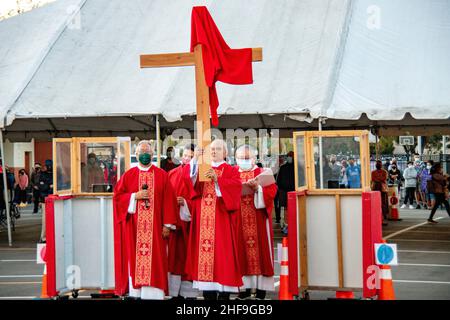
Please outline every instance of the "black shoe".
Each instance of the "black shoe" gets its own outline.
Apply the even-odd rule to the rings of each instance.
[[[245,291],[240,292],[236,299],[237,300],[245,300],[250,299],[251,295],[251,291],[250,289],[246,289]]]
[[[261,290],[257,289],[256,294],[256,299],[259,300],[265,300],[266,295],[266,291],[265,290]]]
[[[218,300],[230,300],[230,293],[228,292],[219,292],[218,296]]]
[[[432,219],[428,219],[428,221],[427,219],[428,223],[433,224],[437,224],[438,222]]]
[[[416,209],[421,209],[421,207],[422,206],[418,205],[417,204]]]
[[[203,294],[204,300],[217,300],[217,291],[203,291]]]

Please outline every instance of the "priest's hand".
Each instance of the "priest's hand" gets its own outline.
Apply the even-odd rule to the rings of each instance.
[[[197,161],[198,161],[198,158],[204,154],[204,149],[196,147],[195,149],[193,158]]]
[[[142,190],[140,191],[135,194],[135,198],[136,200],[149,199],[148,190]]]
[[[168,238],[170,233],[170,229],[168,227],[164,226],[163,227],[162,232],[162,236],[164,239]]]
[[[251,189],[252,188],[255,191],[257,191],[259,185],[257,181],[254,179],[250,180],[247,183]]]
[[[177,201],[178,205],[183,206],[184,206],[184,201],[186,200],[182,197],[177,197]]]
[[[209,179],[210,179],[215,182],[217,182],[217,175],[214,170],[215,169],[210,168],[205,174],[205,176]]]

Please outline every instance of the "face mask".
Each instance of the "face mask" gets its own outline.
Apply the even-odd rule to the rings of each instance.
[[[289,164],[293,162],[293,158],[290,156],[288,156],[286,161],[288,162],[286,163],[290,163]]]
[[[89,158],[88,162],[91,164],[95,164],[95,158]]]
[[[245,170],[250,170],[252,168],[252,164],[250,159],[238,159],[236,160],[238,165],[242,170],[247,171]]]
[[[427,165],[426,169],[427,168],[429,170],[433,167],[431,165]]]
[[[149,153],[143,153],[139,155],[139,162],[144,165],[146,165],[150,164],[151,160],[151,157]]]
[[[408,168],[413,168],[413,165],[408,165]]]

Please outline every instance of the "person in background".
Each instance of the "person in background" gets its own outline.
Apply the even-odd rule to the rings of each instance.
[[[424,205],[424,201],[422,197],[421,198],[420,185],[420,174],[423,168],[423,164],[420,160],[420,158],[415,157],[414,166],[415,169],[417,173],[416,184],[416,189],[415,193],[416,205],[417,203],[416,209],[421,209],[421,205]]]
[[[415,197],[416,186],[417,182],[417,171],[412,161],[407,162],[407,167],[404,171],[403,176],[405,180],[406,195],[404,201],[403,205],[401,207],[402,209],[407,207],[406,206],[409,199],[410,206],[409,204],[409,209],[414,209],[414,205],[413,205]]]
[[[280,223],[281,219],[281,209],[279,199],[279,190],[277,190],[277,193],[274,200],[275,215],[276,219],[276,223]],[[283,165],[285,160],[284,159],[282,156],[279,156],[278,168],[275,168],[278,170],[274,170],[274,177],[276,181],[279,173],[279,168]]]
[[[335,154],[330,157],[330,178],[328,182],[328,188],[331,189],[338,189],[339,187],[339,183],[341,172],[341,166],[337,163]]]
[[[354,158],[350,158],[349,161],[349,165],[346,170],[347,180],[348,178],[348,182],[347,184],[348,188],[353,189],[361,188],[361,169],[359,165],[355,164],[355,162]]]
[[[7,185],[7,190],[9,190],[9,197],[12,201],[14,198],[14,194],[15,178],[14,173],[12,172],[8,166],[5,166],[6,171]]]
[[[388,180],[389,184],[396,185],[397,185],[398,190],[398,194],[400,194],[400,189],[403,178],[401,171],[397,168],[396,162],[391,165],[391,168],[388,173],[389,173],[389,178]]]
[[[371,187],[372,191],[380,191],[381,195],[381,204],[382,208],[383,220],[382,225],[385,226],[387,225],[386,221],[388,217],[389,210],[388,197],[388,187],[387,182],[388,176],[388,172],[384,169],[381,161],[377,159],[376,164],[376,170],[372,171],[371,176]]]
[[[437,224],[437,221],[433,220],[434,215],[436,211],[442,203],[444,205],[449,216],[450,216],[450,207],[448,202],[445,197],[445,193],[448,186],[447,180],[444,176],[442,172],[442,168],[440,163],[437,163],[432,167],[431,172],[432,178],[430,182],[430,191],[434,194],[435,198],[435,203],[432,209],[429,217],[427,221],[431,224]]]
[[[47,196],[53,193],[53,177],[52,173],[47,165],[43,165],[45,166],[42,166],[41,173],[39,177],[39,181],[40,201],[42,203],[44,203]]]
[[[390,164],[390,160],[388,159],[386,159],[384,164],[383,167],[384,165],[384,169],[387,173],[389,170]]]
[[[31,183],[33,191],[33,199],[34,205],[33,214],[39,213],[38,212],[39,206],[41,194],[40,196],[40,189],[39,189],[41,170],[41,164],[39,163],[35,163],[34,170],[32,173],[31,178]]]
[[[295,176],[293,158],[294,154],[291,150],[287,155],[286,163],[281,166],[279,170],[277,177],[276,182],[278,188],[279,202],[280,208],[283,207],[284,209],[284,223],[285,225],[282,230],[283,234],[287,234],[287,193],[295,190]]]
[[[397,161],[396,157],[395,159],[394,157],[391,161],[391,162],[388,168],[388,171],[392,170],[392,169],[394,165],[397,169],[398,168]]]
[[[339,186],[341,189],[345,189],[346,188],[348,184],[348,180],[346,172],[346,170],[348,166],[347,162],[344,158],[341,162],[341,169],[339,181]]]
[[[26,206],[27,198],[27,188],[29,184],[29,180],[27,175],[24,169],[21,169],[19,172],[18,182],[15,188],[14,204],[18,205],[21,207]]]
[[[104,179],[104,172],[100,166],[100,162],[97,157],[96,153],[90,152],[87,157],[87,163],[84,167],[81,163],[82,187],[82,192],[94,192],[94,185],[100,185],[105,184]]]
[[[428,185],[428,181],[432,178],[431,174],[431,170],[434,164],[434,160],[431,160],[427,161],[426,166],[421,172],[419,176],[420,182],[421,195],[424,202],[424,207],[430,209],[434,206],[435,201],[434,194],[429,191],[427,185]]]
[[[172,147],[168,147],[166,151],[166,154],[167,158],[162,160],[161,163],[161,169],[165,170],[167,172],[179,166],[179,164],[175,163],[174,150],[174,148]]]

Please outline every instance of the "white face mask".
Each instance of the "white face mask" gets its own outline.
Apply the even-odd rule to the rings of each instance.
[[[293,158],[290,156],[288,156],[286,160],[288,162],[286,163],[290,163],[289,164],[293,162]]]
[[[236,159],[237,164],[241,169],[241,170],[245,171],[249,170],[253,167],[251,159]]]
[[[413,165],[408,165],[408,168],[413,168]]]
[[[426,169],[427,168],[429,170],[433,167],[431,165],[427,165]]]

